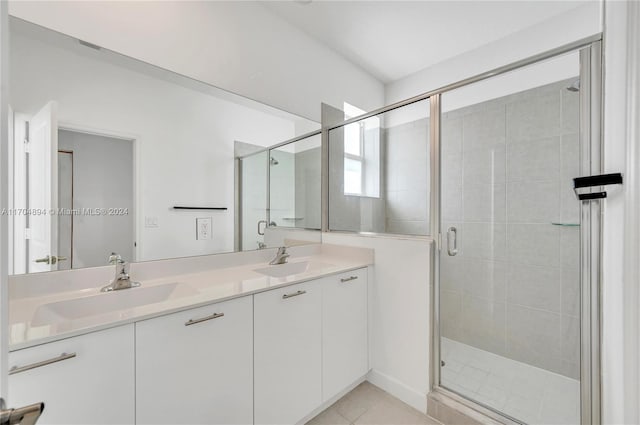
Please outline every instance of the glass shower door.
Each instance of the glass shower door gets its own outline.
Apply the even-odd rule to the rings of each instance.
[[[268,151],[263,151],[240,158],[240,173],[239,177],[240,181],[240,203],[239,207],[240,211],[240,244],[239,248],[243,251],[246,251],[265,248],[264,231],[267,226],[267,210],[268,166]]]
[[[579,60],[577,52],[444,94],[442,98],[441,144],[441,221],[442,247],[440,258],[439,308],[440,326],[441,386],[521,422],[552,424],[580,424],[580,206],[572,191],[572,178],[579,175]]]

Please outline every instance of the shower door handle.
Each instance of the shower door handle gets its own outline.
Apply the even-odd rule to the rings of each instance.
[[[265,234],[265,230],[267,226],[268,222],[265,220],[260,220],[259,222],[258,220],[257,231],[258,235],[263,235]],[[261,231],[261,224],[264,224],[264,229],[263,227]]]
[[[452,226],[448,228],[447,233],[447,251],[449,256],[456,256],[458,252],[457,245],[457,228]]]

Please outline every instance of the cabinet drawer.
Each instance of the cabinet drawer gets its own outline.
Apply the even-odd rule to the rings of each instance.
[[[11,405],[19,406],[44,401],[45,409],[38,424],[134,424],[134,325],[127,325],[49,343],[9,353],[9,369],[14,368],[9,377],[9,389]]]
[[[226,424],[247,424],[253,422],[253,325],[252,296],[236,299],[136,323],[136,418],[138,424],[166,424],[189,423]]]

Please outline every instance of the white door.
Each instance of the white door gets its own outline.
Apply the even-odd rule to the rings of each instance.
[[[29,120],[28,141],[28,207],[30,211],[28,218],[28,272],[37,272],[57,270],[57,235],[58,229],[56,212],[58,205],[58,192],[57,188],[58,172],[58,149],[57,106],[55,102],[50,102]]]

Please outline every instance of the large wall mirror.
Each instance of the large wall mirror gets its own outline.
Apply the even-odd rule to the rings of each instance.
[[[10,24],[10,105],[11,109],[10,260],[11,275],[107,265],[118,255],[126,261],[142,261],[263,248],[287,242],[320,241],[320,232],[307,229],[320,229],[320,179],[311,176],[320,170],[319,137],[275,149],[266,149],[319,129],[317,123],[29,23],[12,17]],[[298,173],[306,173],[309,185],[296,187]],[[272,231],[276,228],[297,228],[294,236]],[[269,219],[269,185],[272,192],[273,215]],[[273,202],[282,202],[279,212]]]

